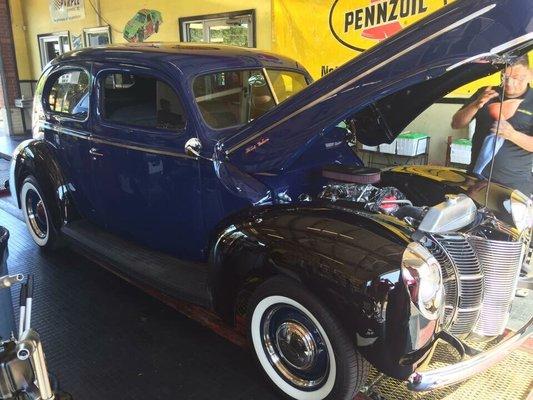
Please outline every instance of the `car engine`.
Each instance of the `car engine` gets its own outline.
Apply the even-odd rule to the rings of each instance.
[[[487,210],[478,208],[472,199],[463,194],[446,196],[445,201],[432,207],[414,206],[404,194],[395,187],[379,187],[379,170],[364,168],[360,177],[357,168],[347,171],[337,167],[325,171],[323,175],[331,180],[319,194],[318,198],[334,202],[347,201],[368,212],[385,214],[396,218],[412,228],[412,240],[423,245],[440,264],[445,296],[444,300],[443,329],[458,337],[465,337],[473,333],[478,337],[494,337],[503,334],[508,321],[522,264],[528,262],[526,255],[531,235],[531,227],[521,232],[499,221]]]

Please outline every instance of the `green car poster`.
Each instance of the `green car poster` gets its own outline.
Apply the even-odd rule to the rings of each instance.
[[[135,14],[135,16],[125,25],[123,37],[129,42],[143,42],[152,35],[159,31],[159,26],[163,23],[162,14],[158,10],[142,9]]]

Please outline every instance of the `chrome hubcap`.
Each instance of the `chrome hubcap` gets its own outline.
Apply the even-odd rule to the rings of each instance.
[[[47,217],[45,207],[43,202],[39,194],[35,190],[29,189],[26,195],[26,210],[29,223],[31,228],[36,235],[41,239],[46,238],[48,231]]]
[[[305,326],[295,322],[290,321],[280,325],[276,333],[276,343],[280,353],[281,358],[290,365],[295,368],[301,370],[309,370],[313,365],[316,355],[316,344],[312,335]]]
[[[325,384],[330,369],[327,345],[317,327],[307,315],[295,307],[287,305],[276,305],[267,310],[262,318],[261,324],[263,348],[270,363],[281,377],[287,382],[298,389],[307,391],[316,390]]]

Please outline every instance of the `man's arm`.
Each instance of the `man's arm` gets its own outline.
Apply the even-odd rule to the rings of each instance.
[[[454,129],[460,129],[466,127],[471,121],[479,110],[491,99],[499,96],[499,94],[490,87],[486,87],[480,94],[476,96],[474,100],[456,112],[452,119],[451,126]]]
[[[517,131],[513,128],[511,124],[506,121],[500,121],[500,126],[498,132],[500,136],[510,141],[529,152],[533,152],[533,137],[521,132]],[[492,133],[496,133],[497,122],[495,122],[491,130]]]

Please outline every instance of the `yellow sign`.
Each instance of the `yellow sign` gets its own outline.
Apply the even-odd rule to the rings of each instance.
[[[329,13],[329,26],[331,33],[340,43],[349,48],[360,52],[366,50],[381,41],[399,32],[405,27],[417,21],[447,4],[448,0],[334,0]]]
[[[454,0],[278,0],[272,0],[272,41],[273,51],[295,59],[305,66],[315,79],[322,77],[381,41],[436,11]],[[500,84],[499,73],[463,86],[449,95],[451,97],[469,97],[483,86],[496,86]],[[530,60],[533,66],[533,52],[529,52]]]
[[[316,80],[393,34],[437,10],[453,0],[328,0],[273,0],[272,8],[273,51],[295,59],[303,64]],[[499,85],[499,74],[494,76],[472,83],[455,91],[452,96],[468,97],[482,85]]]

